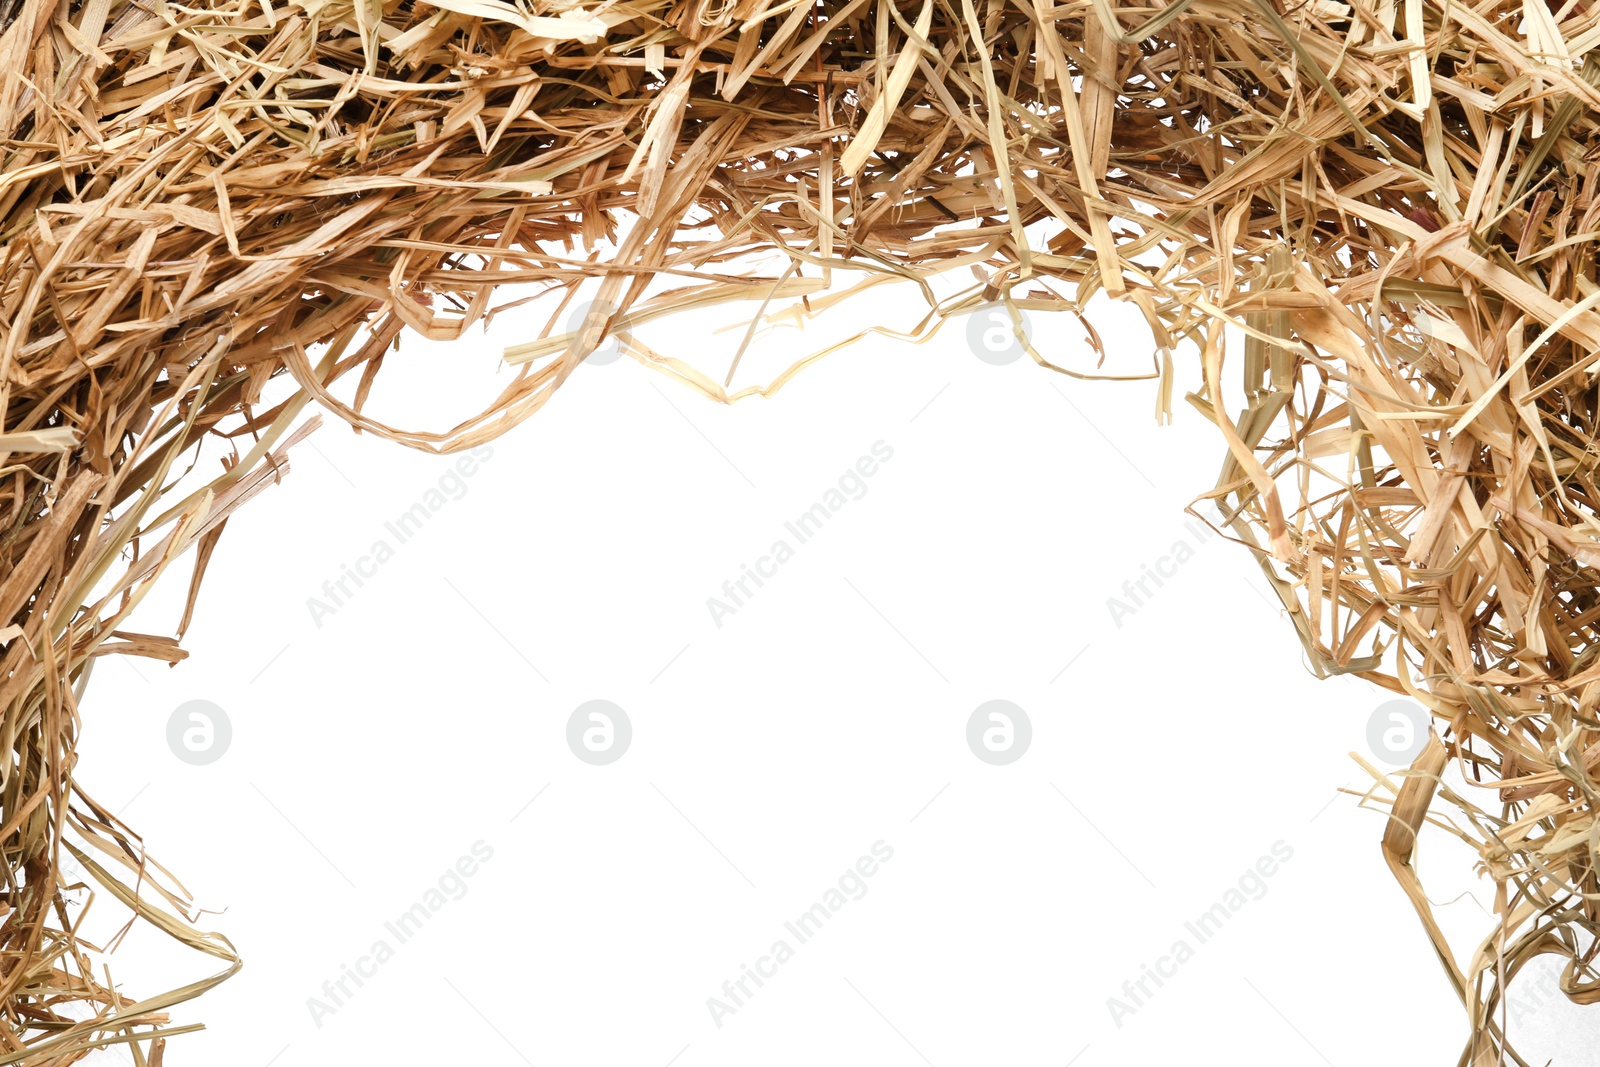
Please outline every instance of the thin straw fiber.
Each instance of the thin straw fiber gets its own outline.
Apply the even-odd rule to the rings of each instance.
[[[1221,464],[1211,498],[1230,537],[1254,555],[1317,675],[1355,674],[1426,706],[1437,731],[1409,771],[1373,774],[1366,800],[1386,811],[1381,849],[1467,1013],[1461,1065],[1521,1063],[1503,1026],[1506,986],[1536,956],[1558,956],[1561,992],[1580,1005],[1599,1002],[1596,790],[1600,748],[1600,522],[1597,517],[1600,320],[1600,6],[1585,0],[808,0],[0,0],[0,841],[7,881],[0,891],[0,1063],[64,1064],[110,1042],[153,1064],[195,1011],[172,1012],[239,968],[226,937],[196,928],[188,895],[74,773],[90,667],[108,653],[176,663],[206,565],[232,511],[281,478],[313,407],[364,432],[440,453],[490,440],[536,412],[589,352],[629,325],[726,304],[749,320],[815,316],[892,281],[926,295],[927,329],[980,308],[1080,315],[1107,298],[1133,306],[1149,327],[1159,417],[1171,416],[1177,360],[1190,361],[1205,385],[1182,399],[1217,427]],[[404,334],[448,341],[484,320],[498,286],[593,298],[586,316],[507,351],[512,374],[484,411],[440,432],[394,428],[364,413],[376,374]],[[76,933],[85,886],[218,963],[210,979],[156,993]],[[1412,861],[1425,824],[1495,889],[1495,916],[1463,954],[1447,943]],[[190,591],[176,636],[126,631],[127,615],[181,556]],[[633,359],[720,402],[742,395],[676,355],[628,344]],[[1045,372],[1097,377],[1042,341],[1028,350]],[[184,478],[205,439],[227,452],[224,465]]]

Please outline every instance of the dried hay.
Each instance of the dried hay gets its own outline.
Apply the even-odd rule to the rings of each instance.
[[[1358,674],[1427,705],[1441,731],[1397,788],[1377,770],[1371,797],[1394,808],[1382,846],[1469,1012],[1472,1036],[1461,1063],[1519,1062],[1498,1020],[1506,982],[1536,954],[1565,956],[1564,993],[1585,1005],[1600,1000],[1596,970],[1600,666],[1596,446],[1600,220],[1600,7],[1583,0],[1148,0],[916,0],[739,0],[231,0],[0,0],[0,245],[0,508],[0,639],[0,841],[8,877],[0,939],[1,1063],[67,1063],[99,1043],[128,1042],[141,1064],[159,1059],[168,1011],[238,968],[230,944],[185,922],[186,894],[73,776],[79,700],[95,657],[113,653],[177,661],[177,640],[117,629],[157,577],[191,545],[198,549],[188,602],[231,511],[278,478],[311,401],[364,430],[432,451],[468,448],[529,417],[621,317],[748,300],[755,316],[823,293],[839,267],[916,285],[960,269],[980,283],[931,305],[929,325],[989,302],[1078,312],[1100,292],[1137,305],[1155,337],[1162,413],[1170,408],[1174,356],[1197,351],[1207,387],[1188,400],[1216,424],[1228,449],[1214,497],[1286,606],[1317,672]],[[485,316],[497,285],[575,286],[593,278],[609,313],[508,353],[517,375],[483,413],[441,433],[398,431],[361,413],[375,374],[404,329],[448,340]],[[135,1003],[102,983],[61,893],[66,830],[91,848],[73,853],[98,884],[170,935],[227,963],[214,978]],[[1465,965],[1450,952],[1410,862],[1425,820],[1467,841],[1496,889],[1500,922]],[[171,489],[186,453],[208,434],[239,445],[223,472],[200,491]],[[634,349],[638,360],[724,401],[723,387],[669,355]],[[300,387],[291,401],[263,406],[263,386],[286,374]],[[756,276],[740,264],[775,249],[788,267]],[[1224,370],[1244,387],[1244,410],[1223,410]],[[1243,332],[1243,352],[1224,368],[1227,337]],[[356,371],[352,404],[328,388]],[[1449,764],[1474,788],[1441,782]]]

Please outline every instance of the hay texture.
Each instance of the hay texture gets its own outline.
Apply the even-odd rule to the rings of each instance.
[[[1409,773],[1375,776],[1369,799],[1389,810],[1382,848],[1468,1011],[1463,1064],[1521,1063],[1502,1027],[1506,983],[1540,953],[1566,959],[1560,988],[1579,1004],[1600,1000],[1596,971],[1600,636],[1597,407],[1600,346],[1600,5],[1574,0],[619,0],[0,0],[0,575],[0,839],[6,875],[0,936],[0,1063],[68,1063],[99,1043],[127,1042],[141,1063],[160,1058],[170,1010],[239,966],[227,939],[191,927],[185,892],[74,776],[81,693],[97,656],[183,657],[175,639],[118,629],[151,584],[191,548],[190,599],[230,512],[280,477],[310,404],[369,432],[435,451],[468,448],[527,418],[618,323],[743,300],[749,316],[822,312],[835,270],[924,288],[927,329],[986,304],[1081,313],[1096,294],[1133,303],[1150,325],[1160,413],[1170,412],[1175,360],[1198,360],[1206,387],[1185,399],[1217,425],[1225,458],[1214,490],[1231,535],[1256,554],[1318,674],[1353,673],[1414,698],[1433,712],[1438,732]],[[599,284],[599,313],[507,353],[516,374],[482,414],[441,432],[400,431],[361,413],[376,372],[403,331],[448,340],[485,316],[497,285]],[[113,992],[99,950],[79,939],[61,868],[69,847],[95,887],[222,965],[213,978],[163,994]],[[1495,891],[1499,920],[1464,958],[1447,945],[1411,863],[1425,822],[1457,836]],[[172,488],[207,435],[232,443],[231,458],[204,488]],[[632,346],[634,359],[724,401],[735,395],[673,355]],[[1029,351],[1045,369],[1093,377],[1041,342]],[[298,384],[292,400],[264,404],[263,386],[280,375]],[[951,272],[976,283],[936,300],[928,279]],[[749,255],[777,252],[784,270],[751,272]]]

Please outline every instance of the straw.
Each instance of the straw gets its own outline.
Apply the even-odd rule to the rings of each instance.
[[[168,1012],[238,967],[224,937],[194,931],[187,895],[74,777],[81,693],[100,654],[181,659],[175,638],[118,631],[151,583],[195,546],[189,603],[227,516],[282,475],[311,403],[370,434],[440,453],[480,444],[531,416],[606,335],[694,308],[743,302],[753,320],[825,314],[837,271],[915,287],[930,303],[919,337],[980,306],[1086,313],[1097,294],[1131,302],[1150,325],[1165,419],[1178,358],[1195,359],[1205,386],[1186,399],[1218,428],[1225,455],[1212,496],[1286,608],[1317,674],[1356,674],[1427,706],[1440,734],[1400,782],[1376,771],[1371,800],[1392,808],[1382,848],[1468,1012],[1463,1064],[1521,1063],[1503,1030],[1505,985],[1534,956],[1564,957],[1561,990],[1579,1004],[1598,1001],[1595,766],[1600,760],[1595,421],[1600,249],[1600,7],[1583,0],[1144,0],[917,0],[727,0],[300,0],[0,0],[0,397],[0,641],[0,838],[8,872],[0,947],[1,1063],[66,1063],[94,1045],[126,1040],[142,1063],[159,1056]],[[405,333],[449,341],[489,314],[495,288],[532,286],[570,298],[589,282],[597,312],[506,353],[516,373],[480,415],[437,430],[391,428],[363,412],[384,356]],[[63,902],[60,850],[70,829],[95,882],[168,934],[227,963],[211,980],[135,1002],[109,988]],[[1475,953],[1459,961],[1441,933],[1411,861],[1424,824],[1455,833],[1497,892],[1497,921]],[[818,352],[766,385],[731,390],[691,362],[628,342],[632,358],[719,401],[775,391]],[[207,437],[234,449],[206,486],[178,477]],[[1085,378],[1095,373],[1029,344],[1042,368]],[[292,399],[265,402],[271,381],[293,381]],[[1243,409],[1227,410],[1223,387],[1243,387]]]

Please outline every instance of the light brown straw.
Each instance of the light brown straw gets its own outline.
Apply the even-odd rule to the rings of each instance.
[[[185,893],[74,777],[79,697],[97,655],[182,659],[176,639],[118,629],[153,581],[193,545],[190,600],[231,511],[278,479],[312,401],[363,430],[419,448],[451,452],[491,438],[534,413],[593,346],[622,324],[722,302],[812,313],[838,267],[916,284],[957,271],[978,281],[930,306],[929,326],[987,304],[1081,312],[1098,293],[1132,302],[1149,322],[1163,407],[1170,404],[1174,359],[1199,359],[1206,387],[1186,399],[1219,428],[1226,455],[1214,490],[1231,534],[1256,554],[1318,674],[1355,673],[1429,707],[1440,733],[1400,783],[1375,770],[1371,800],[1393,807],[1382,847],[1469,1013],[1463,1064],[1521,1063],[1501,1027],[1506,982],[1535,955],[1565,958],[1561,989],[1579,1004],[1598,1001],[1595,768],[1600,759],[1596,446],[1600,222],[1600,7],[1585,0],[910,0],[537,0],[0,0],[0,378],[5,422],[0,430],[0,846],[7,856],[0,944],[0,1063],[67,1063],[99,1044],[128,1041],[141,1065],[160,1058],[169,1010],[238,968],[226,938],[194,930]],[[397,430],[361,413],[375,373],[405,330],[448,340],[485,316],[497,285],[572,289],[597,279],[599,309],[584,326],[512,349],[515,376],[482,414],[437,432]],[[111,990],[65,899],[62,848],[102,887],[155,926],[224,964],[213,979],[139,1000]],[[1496,889],[1498,920],[1473,956],[1456,958],[1410,862],[1424,822],[1459,836]],[[233,443],[228,466],[201,489],[172,489],[201,438]],[[634,347],[635,358],[722,401],[731,394],[683,361]],[[294,399],[263,406],[263,386],[289,375]],[[1030,350],[1044,368],[1094,377],[1050,351]],[[749,254],[775,250],[786,269],[753,273]],[[1244,408],[1224,409],[1223,382],[1243,386]],[[328,390],[356,372],[350,404]]]

